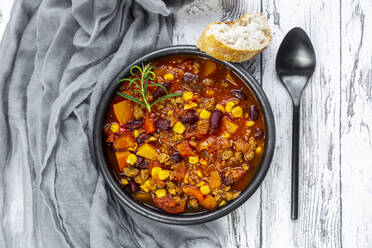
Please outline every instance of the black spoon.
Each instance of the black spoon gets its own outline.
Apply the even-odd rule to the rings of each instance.
[[[296,27],[289,31],[282,42],[279,48],[276,59],[276,68],[277,74],[291,96],[293,103],[293,115],[292,138],[292,177],[291,200],[291,219],[298,219],[298,198],[299,176],[299,138],[300,116],[300,99],[307,82],[315,70],[316,62],[316,56],[311,42],[305,31],[298,27]]]

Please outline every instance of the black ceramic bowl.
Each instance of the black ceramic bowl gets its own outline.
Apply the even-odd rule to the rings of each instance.
[[[103,96],[96,112],[95,121],[93,143],[94,151],[98,165],[103,174],[106,181],[116,196],[122,204],[124,208],[129,208],[138,213],[151,219],[164,223],[182,225],[198,224],[214,220],[223,216],[231,212],[244,203],[249,198],[250,198],[261,184],[269,169],[274,151],[275,141],[275,126],[273,114],[267,98],[264,92],[256,80],[242,67],[238,64],[231,63],[218,60],[202,52],[193,46],[173,46],[154,51],[138,59],[124,69],[122,72],[107,89]],[[105,157],[104,148],[103,125],[106,110],[112,98],[119,87],[115,82],[129,74],[129,69],[134,65],[145,64],[159,58],[171,55],[195,55],[213,60],[224,65],[233,71],[252,91],[261,105],[266,126],[266,136],[264,154],[259,168],[252,182],[244,189],[239,197],[220,208],[210,211],[204,211],[195,213],[173,214],[168,214],[159,209],[153,208],[136,201],[126,192],[121,187],[119,182],[107,162]]]

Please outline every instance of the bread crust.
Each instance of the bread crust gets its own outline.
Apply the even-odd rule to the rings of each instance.
[[[221,24],[222,22],[213,22],[204,30],[201,36],[197,42],[197,47],[201,50],[214,57],[221,60],[233,62],[241,62],[246,61],[250,59],[258,54],[267,48],[271,41],[272,37],[270,33],[265,35],[269,42],[263,48],[258,50],[246,49],[236,49],[229,46],[225,44],[220,41],[213,35],[208,35],[206,34],[212,24]],[[223,22],[226,24],[230,26],[244,18],[248,13],[245,13],[242,17],[232,22]],[[268,25],[266,18],[265,19],[266,25]],[[262,16],[262,12],[258,15]]]

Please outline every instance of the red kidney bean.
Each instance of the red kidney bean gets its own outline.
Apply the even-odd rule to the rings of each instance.
[[[213,129],[217,129],[220,125],[223,114],[222,113],[220,110],[216,110],[212,111],[209,121],[210,127]]]
[[[193,74],[188,72],[186,72],[185,74],[184,72],[183,81],[185,83],[192,83],[197,80],[199,79],[198,75]]]
[[[236,89],[232,89],[234,90],[231,90],[232,95],[236,97],[241,100],[246,100],[249,98],[241,91]]]
[[[130,188],[132,192],[136,192],[138,189],[138,185],[137,184],[133,179],[131,182],[130,180],[129,186],[130,184]]]
[[[261,128],[257,128],[255,131],[254,136],[256,139],[262,139],[264,136],[264,132]]]
[[[199,119],[199,116],[195,114],[187,114],[182,116],[178,119],[184,124],[192,124],[196,123]]]
[[[166,95],[166,93],[164,89],[160,87],[158,87],[153,93],[153,97],[156,98],[162,97],[162,96]],[[171,83],[167,81],[167,82],[162,83],[163,87],[164,86],[168,91],[171,85]]]
[[[142,119],[138,119],[140,120],[133,120],[129,122],[125,125],[126,129],[130,130],[128,131],[133,131],[134,129],[138,129],[142,127],[143,127],[144,123],[144,120]]]
[[[259,117],[259,112],[256,106],[255,105],[251,105],[249,109],[249,117],[252,121],[256,121]]]
[[[174,153],[170,155],[171,160],[177,163],[182,161],[182,156],[177,152]]]
[[[226,175],[224,174],[226,173],[222,173],[221,178],[223,184],[228,185],[232,185],[234,183],[233,178]]]
[[[143,133],[141,134],[140,134],[136,137],[136,141],[138,145],[139,145],[143,144],[146,140],[147,139],[151,136],[150,135]]]
[[[137,161],[135,165],[136,168],[143,169],[147,169],[148,167],[147,161],[144,161],[146,160],[142,157],[137,155]]]
[[[163,86],[168,90],[169,90],[171,86],[171,82],[167,81],[166,81],[162,83]]]
[[[170,122],[168,120],[161,118],[157,119],[155,122],[155,126],[157,129],[166,131],[170,129]]]

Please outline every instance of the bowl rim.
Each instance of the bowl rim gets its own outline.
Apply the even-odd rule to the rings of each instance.
[[[129,70],[133,65],[137,65],[143,63],[147,63],[162,57],[176,55],[194,55],[213,60],[224,65],[238,75],[245,84],[253,93],[260,104],[263,113],[266,126],[266,136],[264,154],[259,168],[250,184],[241,192],[240,196],[224,206],[211,211],[203,211],[194,213],[176,214],[168,214],[161,210],[147,206],[141,203],[136,201],[121,188],[116,177],[106,161],[103,145],[103,124],[106,110],[119,85],[112,83],[105,90],[99,103],[95,113],[93,131],[93,154],[95,157],[95,162],[104,176],[106,182],[119,200],[123,207],[128,207],[132,210],[150,219],[164,223],[179,225],[187,225],[198,224],[208,222],[224,216],[231,212],[240,206],[252,196],[262,183],[270,167],[275,147],[275,123],[274,118],[270,104],[262,88],[250,73],[239,64],[219,60],[201,51],[194,46],[190,45],[176,45],[155,50],[137,59],[129,65],[116,76],[113,82],[122,77],[129,74]]]

